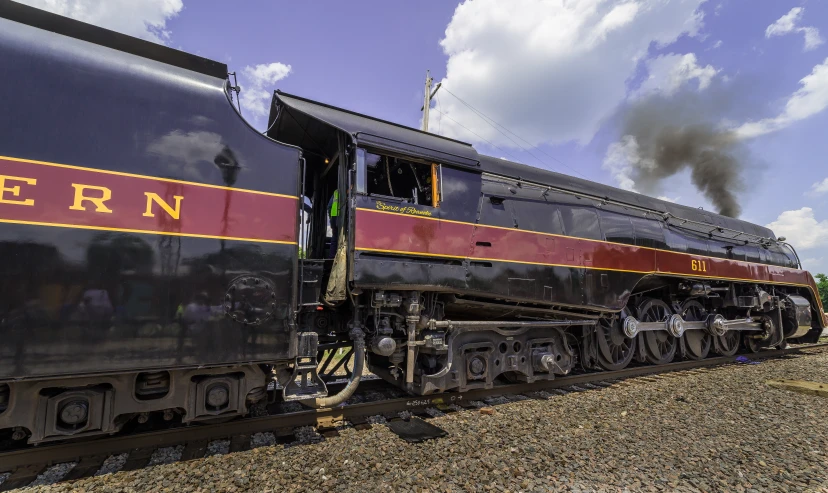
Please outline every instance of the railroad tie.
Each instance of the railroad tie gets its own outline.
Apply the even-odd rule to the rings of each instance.
[[[426,408],[415,408],[410,410],[410,412],[413,416],[426,420],[433,418],[431,414],[427,412]]]
[[[42,472],[46,470],[48,466],[45,464],[38,464],[27,466],[19,467],[12,471],[11,475],[0,485],[0,491],[8,491],[14,489],[23,487],[28,485],[36,479]]]
[[[108,457],[108,455],[99,455],[93,456],[84,457],[63,477],[62,481],[67,481],[80,479],[92,476],[100,469],[105,461]]]
[[[348,420],[351,424],[356,430],[366,430],[371,428],[372,426],[367,420],[366,416],[353,416],[348,418]]]
[[[187,461],[202,458],[204,457],[207,451],[208,444],[208,440],[198,440],[187,442],[181,456],[181,461]]]
[[[279,428],[275,430],[274,429],[273,433],[275,440],[277,444],[287,445],[296,441],[297,439],[293,428]]]
[[[155,448],[140,448],[136,449],[133,449],[129,454],[126,462],[120,471],[130,471],[140,469],[142,469],[147,466],[153,455]]]
[[[251,446],[251,438],[249,434],[242,434],[231,437],[230,441],[229,452],[240,452],[250,450]]]

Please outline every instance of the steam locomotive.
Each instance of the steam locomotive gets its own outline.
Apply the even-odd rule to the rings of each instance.
[[[364,368],[416,395],[551,379],[575,368],[617,370],[635,361],[659,366],[679,358],[703,359],[711,353],[726,355],[815,339],[826,324],[813,278],[801,269],[795,250],[765,227],[478,153],[471,145],[276,91],[264,135],[250,126],[236,110],[226,65],[10,2],[0,3],[0,64],[13,70],[14,91],[0,101],[0,336],[0,430],[11,438],[36,443],[117,432],[127,423],[157,416],[189,423],[237,417],[271,397],[299,401],[308,406],[340,406],[353,394]],[[344,371],[349,383],[330,396],[327,384]],[[329,228],[330,197],[336,197],[340,228]]]

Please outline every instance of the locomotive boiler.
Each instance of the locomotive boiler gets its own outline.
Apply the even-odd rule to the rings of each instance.
[[[817,338],[825,323],[814,279],[801,266],[793,248],[765,227],[478,153],[472,145],[276,91],[264,135],[250,126],[234,108],[226,65],[10,2],[0,3],[0,64],[14,69],[15,95],[0,102],[0,294],[0,431],[33,443],[117,432],[128,422],[156,415],[188,423],[240,417],[267,399],[297,400],[308,406],[342,406],[353,393],[365,368],[411,393],[420,395],[551,379],[575,368],[618,370],[634,362],[658,365],[680,358],[701,359],[712,353],[728,355]],[[326,385],[344,368],[349,383],[330,396]],[[329,228],[330,200],[336,200],[339,227]]]

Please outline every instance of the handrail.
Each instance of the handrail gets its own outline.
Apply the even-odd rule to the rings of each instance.
[[[628,208],[651,214],[656,214],[667,223],[672,218],[683,223],[691,223],[708,228],[712,227],[707,233],[711,238],[716,231],[721,233],[729,231],[737,235],[732,238],[721,236],[720,238],[732,240],[739,236],[747,236],[751,238],[755,238],[754,242],[763,246],[772,243],[783,243],[771,237],[765,237],[721,226],[717,226],[707,223],[690,219],[682,218],[665,211],[661,211],[614,200],[607,197],[602,197],[553,186],[546,185],[493,173],[484,172],[483,176],[490,176],[515,181],[544,190],[544,195],[550,191],[554,191],[580,197],[598,201],[602,204],[609,204]]]

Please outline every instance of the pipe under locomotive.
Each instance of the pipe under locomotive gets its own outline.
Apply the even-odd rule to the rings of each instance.
[[[702,359],[712,353],[728,355],[817,338],[826,324],[813,277],[801,268],[794,250],[765,227],[476,153],[474,146],[276,91],[265,136],[248,125],[234,108],[225,65],[13,3],[0,4],[0,64],[14,68],[16,96],[3,99],[0,135],[0,335],[0,432],[33,443],[117,432],[130,420],[144,421],[155,415],[188,423],[237,417],[277,394],[267,388],[275,383],[283,398],[314,406],[340,406],[356,389],[364,365],[381,377],[419,395],[555,378],[575,368],[615,370],[634,362],[662,365],[676,358]],[[350,381],[343,391],[329,396],[326,385],[342,369]],[[338,197],[338,228],[329,228],[330,197]]]

